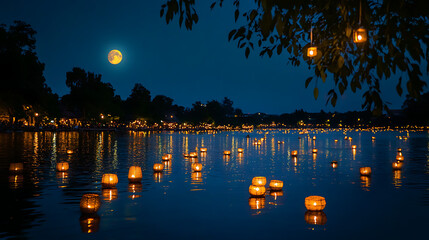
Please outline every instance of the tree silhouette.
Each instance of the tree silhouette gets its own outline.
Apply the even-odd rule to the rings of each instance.
[[[70,93],[62,97],[62,103],[78,116],[86,120],[94,119],[98,119],[101,114],[113,114],[118,115],[121,102],[120,96],[114,96],[114,91],[115,91],[110,83],[105,83],[101,81],[101,75],[88,72],[80,68],[75,67],[71,72],[67,72],[66,86],[70,88]]]
[[[37,113],[48,114],[53,114],[57,113],[58,96],[52,93],[51,89],[46,85],[44,75],[43,77],[44,64],[40,62],[35,52],[35,37],[36,32],[27,24],[21,21],[16,21],[8,28],[4,25],[0,25],[0,96],[0,107],[6,110],[10,117],[23,117],[27,114],[33,114]],[[32,106],[28,108],[24,108],[25,105]],[[31,113],[25,111],[31,108]]]
[[[427,63],[426,76],[429,72],[429,47],[429,10],[426,0],[346,0],[342,1],[308,0],[297,1],[289,0],[257,0],[249,7],[239,8],[242,1],[234,0],[233,4],[236,9],[234,14],[236,22],[239,18],[244,21],[243,25],[229,33],[228,40],[237,42],[237,47],[244,49],[247,58],[252,50],[258,51],[260,56],[284,55],[288,56],[288,62],[295,66],[305,63],[314,71],[314,75],[306,79],[304,86],[308,87],[314,78],[314,98],[319,98],[318,81],[334,80],[335,87],[328,92],[327,104],[336,105],[338,94],[342,95],[349,87],[353,92],[364,90],[362,108],[372,110],[376,114],[380,114],[388,108],[381,95],[380,82],[386,79],[396,85],[398,95],[403,95],[402,80],[406,81],[406,89],[411,98],[418,98],[426,85],[423,76],[423,62]],[[177,14],[180,27],[184,21],[186,29],[190,30],[199,21],[194,0],[168,0],[161,7],[161,17],[164,17],[168,25]],[[354,43],[352,39],[353,31],[363,26],[368,32],[368,41],[361,43]],[[305,53],[310,45],[310,35],[311,29],[314,37],[313,44],[318,47],[316,57],[308,58]],[[211,8],[223,5],[224,0],[217,0],[212,3]]]
[[[138,83],[136,83],[133,88],[130,95],[125,102],[126,109],[127,113],[127,118],[129,119],[146,118],[150,116],[151,98],[150,91],[145,88],[145,87]]]

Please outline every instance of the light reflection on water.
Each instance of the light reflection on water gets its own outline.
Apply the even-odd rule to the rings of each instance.
[[[171,223],[169,230],[164,230],[161,238],[181,238],[197,236],[208,239],[217,239],[226,235],[242,238],[262,238],[283,236],[286,230],[291,237],[311,238],[314,231],[318,233],[317,237],[325,239],[342,234],[349,237],[349,232],[358,229],[362,235],[350,236],[358,238],[374,231],[389,235],[390,239],[420,235],[429,210],[429,149],[428,132],[365,132],[317,131],[301,134],[294,130],[266,130],[251,132],[219,132],[215,133],[173,132],[158,133],[152,132],[68,132],[18,133],[0,134],[0,158],[1,188],[9,207],[2,214],[8,223],[1,224],[0,237],[9,236],[40,238],[46,230],[55,231],[71,239],[91,237],[81,232],[116,238],[121,237],[110,229],[130,229],[132,240],[142,236],[157,236],[153,229],[160,229],[168,218]],[[248,187],[253,176],[266,176],[267,180],[278,179],[284,181],[284,189],[280,192],[267,191],[266,198],[249,198]],[[97,215],[84,216],[79,213],[79,203],[81,195],[92,192],[100,194],[103,204]],[[310,195],[321,195],[327,198],[327,207],[322,213],[306,212],[303,202],[305,197]],[[100,184],[102,173],[116,173],[120,181],[115,188],[103,189]],[[142,183],[128,183],[127,176],[129,167],[134,165],[141,166],[143,173]],[[401,148],[405,159],[403,169],[392,171],[392,163],[395,159],[397,148]],[[11,162],[24,162],[24,172],[13,174],[8,171]],[[374,172],[371,177],[359,176],[359,168],[363,166],[370,166]],[[67,172],[56,172],[56,162],[65,161],[71,165]],[[154,173],[152,167],[154,163],[164,163],[163,173]],[[190,165],[194,162],[203,163],[203,171],[193,172]],[[198,158],[184,158],[183,153],[198,152]],[[161,161],[161,157],[167,153],[172,154],[172,161]],[[397,219],[408,219],[401,222],[402,228],[397,229],[393,216]],[[348,225],[344,227],[344,216],[350,216]],[[298,151],[298,157],[290,156],[293,149]],[[190,220],[197,227],[189,231]],[[338,162],[336,169],[331,166],[332,160]],[[223,155],[224,150],[230,150],[232,155]],[[198,150],[203,147],[207,148],[207,154]],[[317,155],[312,153],[313,147],[318,149]],[[244,153],[238,153],[238,148],[244,148]]]

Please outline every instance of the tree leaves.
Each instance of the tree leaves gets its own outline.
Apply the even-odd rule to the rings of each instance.
[[[319,96],[319,91],[317,87],[315,87],[313,93],[315,99],[317,100],[318,96]]]
[[[402,82],[402,77],[400,77],[398,83],[396,87],[396,90],[400,97],[401,95],[402,97],[402,93],[403,91],[401,86]]]
[[[305,84],[305,88],[307,88],[309,84],[313,78],[314,77],[310,77],[306,79]]]

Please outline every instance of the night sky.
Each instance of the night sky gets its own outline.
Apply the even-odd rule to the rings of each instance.
[[[164,0],[148,1],[89,1],[77,0],[47,1],[43,0],[33,1],[15,0],[3,1],[0,11],[0,23],[10,25],[15,20],[22,20],[30,24],[37,32],[37,53],[41,62],[45,63],[45,75],[48,85],[61,96],[69,92],[65,84],[67,70],[71,71],[73,67],[80,67],[88,71],[102,74],[102,81],[111,83],[121,97],[126,99],[135,83],[140,83],[148,89],[153,97],[159,94],[174,98],[174,103],[188,107],[196,101],[221,100],[226,96],[233,100],[234,106],[242,109],[244,113],[264,112],[273,114],[288,113],[301,109],[312,112],[327,111],[345,111],[361,109],[363,91],[355,94],[348,90],[339,100],[336,108],[325,104],[327,91],[334,85],[331,78],[324,84],[319,80],[320,97],[316,102],[313,96],[314,81],[307,90],[304,85],[306,78],[313,75],[305,65],[294,67],[288,64],[287,55],[260,58],[259,52],[251,52],[249,59],[245,58],[243,49],[238,49],[235,42],[227,42],[228,32],[239,25],[235,24],[232,4],[226,1],[222,9],[215,8],[212,12],[209,8],[211,1],[198,1],[197,10],[199,14],[199,21],[190,32],[184,28],[180,29],[176,21],[168,25],[160,15],[160,8]],[[392,103],[391,110],[400,108],[404,99],[397,96],[395,89],[397,79],[390,81],[382,81],[383,98]],[[117,65],[110,64],[107,59],[107,55],[111,49],[119,49],[123,55],[123,61]]]

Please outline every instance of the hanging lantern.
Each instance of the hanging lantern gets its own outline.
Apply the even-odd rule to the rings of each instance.
[[[114,200],[118,198],[118,189],[116,188],[103,188],[102,191],[102,195],[104,200],[106,201],[110,201]]]
[[[67,150],[67,152],[66,150],[67,154],[73,154],[73,150]]]
[[[82,232],[87,233],[94,233],[98,231],[100,222],[100,217],[95,213],[93,214],[83,214],[80,218],[79,220],[81,227]]]
[[[402,168],[403,164],[403,162],[401,161],[397,161],[393,163],[392,164],[392,168],[395,170],[400,170]]]
[[[140,182],[142,179],[142,172],[141,167],[137,166],[131,166],[129,170],[128,177],[129,182]]]
[[[332,161],[331,164],[332,168],[334,168],[334,169],[338,167],[338,162],[336,161]]]
[[[291,156],[295,156],[295,158],[298,154],[298,151],[297,150],[293,150],[292,152],[291,150]]]
[[[243,153],[244,149],[242,148],[238,148],[237,151],[239,153]]]
[[[260,186],[250,185],[249,188],[249,192],[251,196],[256,197],[260,197],[265,195],[266,190],[264,186]]]
[[[164,165],[159,163],[155,163],[153,166],[153,171],[156,172],[162,172],[164,168]]]
[[[366,42],[367,40],[367,33],[366,29],[362,28],[358,28],[360,29],[354,30],[353,35],[353,40],[355,43],[359,43]]]
[[[200,148],[200,152],[207,152],[207,148]]]
[[[257,186],[265,186],[266,184],[266,178],[262,176],[257,176],[259,177],[254,177],[252,180],[252,185]]]
[[[370,176],[371,174],[371,168],[369,167],[361,167],[360,170],[360,174],[363,176]]]
[[[69,168],[69,163],[67,162],[59,162],[56,167],[57,169],[57,171],[62,172],[67,171]]]
[[[196,172],[200,172],[202,169],[202,164],[200,163],[193,163],[191,166],[192,170]]]
[[[80,204],[80,208],[83,213],[93,213],[97,212],[100,207],[101,203],[100,198],[98,194],[84,194],[81,199]]]
[[[278,191],[282,190],[283,186],[283,181],[277,180],[271,180],[269,185],[271,190],[274,191]]]
[[[261,197],[250,197],[249,199],[249,203],[250,209],[255,210],[263,209],[265,206],[265,198]]]
[[[327,220],[327,218],[326,214],[322,211],[306,211],[305,216],[305,220],[308,224],[315,225],[322,225],[326,224]]]
[[[310,57],[315,57],[317,54],[317,47],[309,47],[307,50],[307,56]]]
[[[118,178],[116,174],[103,174],[102,179],[102,187],[105,188],[110,188],[115,187],[118,182]]]
[[[225,155],[230,155],[231,153],[231,151],[226,150],[222,153]]]
[[[307,209],[307,210],[314,211],[320,211],[324,209],[326,205],[326,201],[324,197],[318,196],[310,196],[305,198],[305,205]]]
[[[9,171],[14,172],[19,172],[23,171],[23,163],[11,163],[9,169]]]

